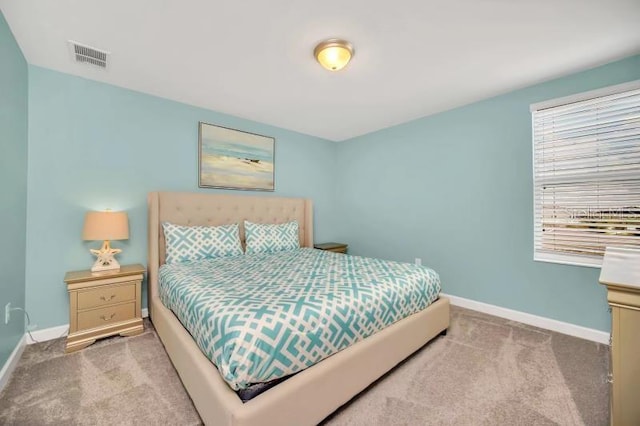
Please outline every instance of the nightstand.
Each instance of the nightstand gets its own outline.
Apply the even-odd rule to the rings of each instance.
[[[91,345],[97,339],[118,334],[122,336],[131,336],[143,332],[143,326],[141,312],[141,286],[145,271],[144,267],[139,264],[123,266],[118,270],[98,272],[93,273],[89,270],[68,272],[64,279],[69,294],[70,316],[69,332],[65,349],[67,353],[75,351]]]
[[[343,243],[329,242],[329,243],[314,244],[314,248],[322,250],[330,251],[338,253],[343,253],[343,254],[347,253],[348,245]]]

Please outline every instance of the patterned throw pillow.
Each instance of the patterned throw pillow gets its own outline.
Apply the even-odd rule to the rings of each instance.
[[[172,224],[168,222],[162,222],[166,243],[166,263],[180,263],[212,258],[235,256],[242,255],[243,253],[239,237],[239,228],[237,224],[224,225],[220,226],[185,226]]]
[[[300,247],[299,240],[298,222],[296,221],[280,224],[261,224],[244,221],[246,244],[246,254],[263,253],[272,253],[282,251],[294,250]]]

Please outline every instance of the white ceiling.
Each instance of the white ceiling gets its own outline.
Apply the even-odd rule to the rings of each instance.
[[[640,0],[320,0],[251,0],[229,1],[199,0],[0,0],[0,7],[29,63],[336,141],[342,140],[622,58],[640,51]],[[343,72],[332,73],[319,67],[311,53],[318,42],[335,36],[353,42],[356,52],[351,64]],[[66,41],[70,39],[112,52],[107,71],[72,62]]]

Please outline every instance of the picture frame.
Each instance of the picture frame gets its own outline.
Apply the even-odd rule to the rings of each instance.
[[[275,191],[275,138],[203,122],[199,122],[198,153],[198,179],[199,187],[240,190],[269,191]]]

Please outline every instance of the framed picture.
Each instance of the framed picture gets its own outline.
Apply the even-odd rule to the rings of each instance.
[[[275,142],[274,138],[200,122],[199,127],[199,187],[249,190],[274,191],[274,160]]]

